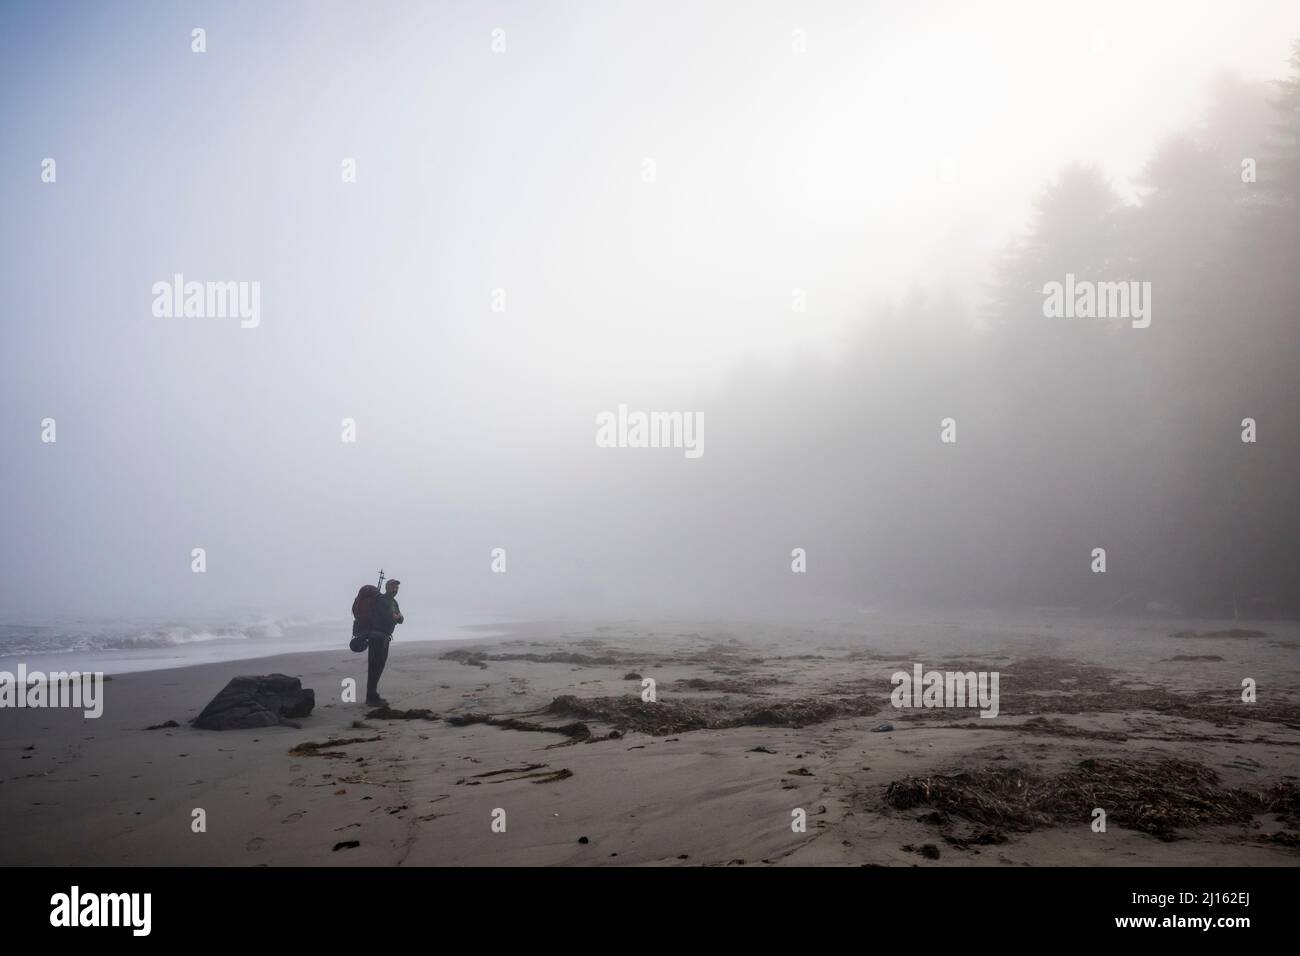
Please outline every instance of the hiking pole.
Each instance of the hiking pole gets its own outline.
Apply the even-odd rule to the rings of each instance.
[[[385,576],[383,569],[381,568],[379,572],[379,575],[377,588],[382,592],[383,588],[383,583]]]

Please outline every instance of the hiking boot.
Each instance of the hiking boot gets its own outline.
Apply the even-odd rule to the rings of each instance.
[[[389,702],[385,699],[381,697],[374,697],[372,698],[367,698],[364,705],[372,707],[385,707],[389,705]]]

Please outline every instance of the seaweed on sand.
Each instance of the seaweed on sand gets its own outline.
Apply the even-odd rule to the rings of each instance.
[[[310,741],[299,744],[290,749],[289,753],[293,756],[322,756],[331,757],[346,756],[342,752],[329,749],[337,747],[359,743],[373,742],[381,740],[380,735],[366,738],[359,737],[334,739],[323,742]]]
[[[573,772],[564,767],[556,770],[549,769],[548,765],[543,763],[536,763],[514,768],[510,768],[482,773],[473,775],[477,778],[496,777],[500,779],[487,781],[489,783],[511,782],[520,780],[529,779],[535,784],[555,782],[573,777]],[[504,774],[515,774],[506,778]]]
[[[542,732],[560,734],[577,740],[592,737],[589,726],[579,721],[560,725],[547,725],[521,720],[515,717],[496,717],[483,713],[466,713],[468,714],[447,716],[446,721],[453,726],[461,727],[476,724],[486,724],[503,728],[529,732]]]
[[[385,705],[368,712],[365,717],[372,719],[399,720],[412,720],[416,719],[429,720],[434,720],[438,719],[437,715],[430,710],[421,708],[407,709],[395,709]]]
[[[674,734],[705,729],[721,729],[746,726],[769,726],[798,728],[845,717],[875,715],[881,709],[881,701],[866,697],[835,699],[805,697],[776,700],[759,704],[750,703],[738,704],[728,699],[682,698],[645,703],[638,696],[579,698],[573,695],[560,695],[546,709],[547,714],[610,724],[621,730],[630,730],[655,735]]]
[[[898,810],[925,805],[988,826],[1025,832],[1055,825],[1088,823],[1094,808],[1102,807],[1113,824],[1149,833],[1166,840],[1177,839],[1177,829],[1249,822],[1254,815],[1267,812],[1292,813],[1296,805],[1296,786],[1287,782],[1262,791],[1221,787],[1214,771],[1190,760],[1164,759],[1152,762],[1124,759],[1086,759],[1063,773],[1048,777],[1015,768],[982,769],[954,774],[903,778],[886,785],[884,801]]]
[[[487,653],[483,651],[467,649],[454,649],[443,654],[442,659],[456,661],[465,665],[486,668],[488,662],[504,662],[519,661],[523,662],[567,664],[581,666],[619,666],[643,659],[635,656],[619,656],[608,654],[598,656],[569,652],[553,652],[544,654],[532,653]]]

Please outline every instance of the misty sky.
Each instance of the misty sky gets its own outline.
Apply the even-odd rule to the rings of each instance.
[[[674,606],[657,568],[728,563],[727,540],[700,541],[674,521],[678,496],[710,496],[726,514],[729,483],[716,471],[745,452],[718,408],[745,400],[735,377],[755,364],[834,360],[854,337],[892,334],[861,327],[870,305],[920,286],[972,307],[980,298],[993,254],[1026,223],[1033,195],[1070,159],[1099,162],[1122,194],[1166,133],[1194,124],[1208,83],[1223,70],[1261,81],[1281,76],[1300,18],[1295,0],[1270,2],[726,3],[8,3],[0,10],[1,252],[7,319],[1,357],[0,619],[246,609],[340,614],[380,564],[403,580],[403,605],[485,609]],[[595,448],[594,415],[618,406],[704,411],[707,451],[701,459]],[[261,324],[244,330],[236,318],[156,318],[151,287],[178,272],[188,279],[261,283]],[[491,548],[508,549],[509,574],[489,573]],[[207,548],[208,573],[190,573],[191,548]],[[207,29],[207,53],[191,53],[191,28]],[[357,420],[357,443],[340,441],[340,420]],[[340,163],[355,157],[358,182],[341,183]],[[41,443],[44,418],[57,420],[57,443]],[[57,183],[40,181],[44,158],[57,160]],[[791,312],[792,290],[805,290],[807,312]],[[492,290],[505,289],[506,311],[492,311]],[[493,29],[504,30],[505,52],[493,53]]]

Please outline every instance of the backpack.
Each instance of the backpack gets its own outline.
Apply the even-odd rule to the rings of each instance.
[[[352,615],[354,620],[353,635],[350,645],[351,650],[359,653],[368,649],[368,636],[374,603],[380,593],[378,588],[372,584],[361,587],[352,605]]]

